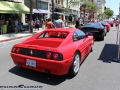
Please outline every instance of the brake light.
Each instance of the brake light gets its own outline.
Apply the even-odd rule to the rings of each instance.
[[[16,48],[14,47],[12,50],[13,54],[14,53],[16,52]]]
[[[54,55],[53,53],[53,58],[54,60],[58,60],[59,55],[56,53]]]
[[[20,52],[20,48],[16,48],[16,53],[19,53]]]
[[[51,59],[52,57],[52,56],[51,52],[47,52],[46,57],[47,59]]]
[[[101,28],[97,28],[97,30],[101,30]]]
[[[20,48],[14,47],[13,46],[12,52],[15,53],[19,53],[20,52]]]

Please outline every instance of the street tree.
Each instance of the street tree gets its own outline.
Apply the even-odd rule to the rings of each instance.
[[[90,1],[88,1],[84,3],[86,6],[85,10],[87,10],[89,12],[90,16],[89,18],[94,18],[94,12],[95,14],[98,10],[97,3]]]
[[[33,17],[32,19],[33,10],[34,6],[35,8],[35,4],[37,0],[29,0],[30,4],[30,33],[33,33],[33,28],[31,24],[32,22]]]
[[[100,19],[104,19],[108,17],[107,16],[105,13],[101,13],[98,15]]]
[[[107,15],[108,18],[112,17],[114,13],[113,10],[109,9],[107,9],[103,12]]]

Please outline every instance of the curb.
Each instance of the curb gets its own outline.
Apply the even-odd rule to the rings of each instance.
[[[28,35],[26,36],[21,36],[8,39],[0,40],[0,43],[13,40],[22,38],[31,36],[33,35]]]

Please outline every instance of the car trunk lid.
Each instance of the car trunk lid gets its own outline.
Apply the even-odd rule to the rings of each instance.
[[[40,47],[38,46],[47,47],[56,48],[60,46],[64,39],[60,39],[56,38],[58,39],[54,38],[40,38],[42,39],[38,39],[31,41],[30,41],[23,43],[29,47],[33,47],[31,46],[36,47]]]

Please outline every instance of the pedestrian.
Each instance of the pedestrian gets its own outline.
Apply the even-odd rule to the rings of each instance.
[[[40,22],[40,21],[37,17],[36,24],[38,30],[39,30]]]
[[[34,19],[34,28],[36,31],[37,24],[36,23],[36,19]]]
[[[80,19],[79,17],[76,21],[75,26],[75,28],[80,29]]]
[[[64,23],[61,16],[59,16],[57,21],[56,19],[55,26],[57,28],[64,28]]]
[[[32,30],[33,30],[34,22],[32,19],[29,23],[29,29]]]
[[[46,25],[47,29],[54,28],[55,26],[50,18],[49,17],[47,24]]]
[[[119,30],[119,20],[117,19],[116,18],[115,23],[116,30]]]
[[[18,33],[19,29],[18,24],[18,20],[16,18],[15,23],[14,29],[15,31],[13,32]]]
[[[42,18],[42,29],[45,29],[45,22]]]
[[[84,25],[83,24],[86,22],[83,22],[83,19],[79,18],[80,27]]]

